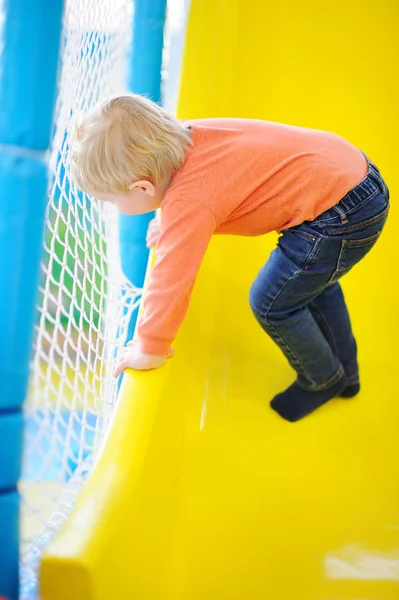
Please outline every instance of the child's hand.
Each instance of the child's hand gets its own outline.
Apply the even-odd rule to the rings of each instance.
[[[146,240],[146,244],[148,248],[151,248],[155,246],[160,236],[160,221],[158,217],[156,217],[150,221],[147,232]]]
[[[136,342],[130,341],[127,345],[121,352],[119,362],[114,373],[114,377],[117,378],[125,369],[130,368],[137,370],[149,370],[157,368],[164,364],[168,357],[163,356],[155,356],[142,353],[139,349]],[[170,356],[172,356],[171,352]]]

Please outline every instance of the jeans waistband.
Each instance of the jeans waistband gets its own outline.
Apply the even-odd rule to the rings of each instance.
[[[366,155],[364,155],[368,164],[368,171],[364,179],[354,188],[347,193],[338,205],[347,214],[353,210],[365,201],[369,199],[376,191],[379,191],[386,195],[387,188],[385,183],[378,168],[370,161]]]

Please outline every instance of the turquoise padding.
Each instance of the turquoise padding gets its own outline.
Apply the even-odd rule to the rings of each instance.
[[[144,95],[159,103],[161,99],[161,72],[164,41],[164,33],[165,16],[167,0],[136,0],[135,3],[132,58],[128,88],[136,93]],[[143,286],[148,263],[149,251],[146,247],[145,240],[149,221],[154,217],[154,213],[137,216],[120,216],[120,242],[122,267],[125,274],[132,284],[139,288]],[[133,338],[137,317],[137,310],[132,316],[129,326],[128,339]]]
[[[0,497],[3,492],[15,488],[17,482],[19,477],[23,446],[23,435],[24,425],[22,411],[8,413],[0,413]]]
[[[47,171],[47,153],[50,143],[63,10],[64,0],[3,0],[2,15],[0,67],[0,597],[18,600],[19,528],[19,500],[16,488],[20,472],[23,429],[21,410],[27,391],[35,312],[36,298],[38,289],[43,228],[46,203]]]
[[[11,491],[0,495],[0,513],[1,517],[0,522],[0,597],[4,597],[8,600],[18,600],[18,588],[19,584],[18,579],[19,545],[19,508],[20,502],[18,493],[15,491]]]

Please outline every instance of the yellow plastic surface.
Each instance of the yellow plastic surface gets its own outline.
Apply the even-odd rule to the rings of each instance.
[[[277,348],[257,326],[246,302],[250,283],[275,243],[275,237],[256,239],[221,238],[213,240],[198,279],[189,313],[176,344],[176,355],[164,368],[151,373],[128,373],[124,380],[117,411],[104,450],[69,522],[52,545],[42,564],[41,585],[43,600],[393,600],[399,599],[399,400],[397,371],[398,248],[397,244],[399,175],[398,166],[398,32],[397,3],[393,0],[337,0],[332,3],[292,0],[280,4],[255,0],[192,0],[180,104],[181,117],[222,116],[257,117],[334,130],[357,144],[378,163],[391,187],[393,206],[388,228],[373,253],[346,278],[344,285],[360,350],[362,392],[355,400],[335,400],[296,425],[285,422],[269,409],[268,400],[292,382],[293,374]]]

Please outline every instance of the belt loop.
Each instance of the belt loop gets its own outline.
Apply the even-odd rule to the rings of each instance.
[[[341,224],[347,224],[349,221],[343,209],[337,204],[333,208],[338,214],[340,218],[341,222]]]
[[[375,166],[376,165],[372,165],[373,168],[370,172],[371,177],[374,181],[377,186],[384,196],[385,194],[386,196],[386,191],[387,191],[385,182],[379,171]]]

